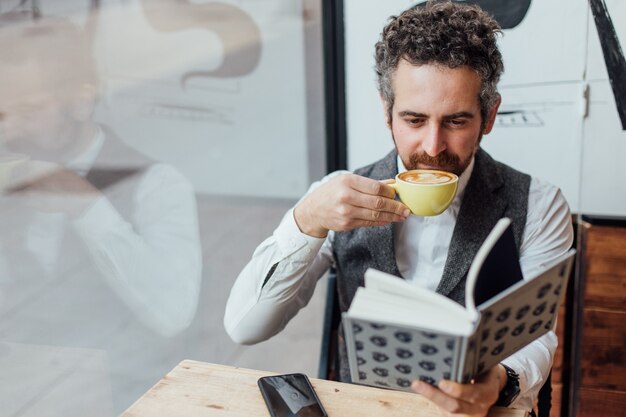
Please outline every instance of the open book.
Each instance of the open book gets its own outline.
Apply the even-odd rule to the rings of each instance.
[[[565,290],[575,250],[571,250],[533,276],[523,279],[516,247],[509,219],[503,218],[498,222],[482,245],[472,263],[466,280],[465,307],[440,294],[416,286],[397,277],[369,268],[365,274],[365,286],[358,289],[349,310],[342,315],[352,380],[356,383],[408,391],[412,380],[419,379],[436,385],[443,378],[465,383],[495,365],[553,328]]]

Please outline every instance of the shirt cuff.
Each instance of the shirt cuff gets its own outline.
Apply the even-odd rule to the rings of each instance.
[[[109,233],[121,224],[125,224],[124,220],[112,205],[105,197],[101,197],[79,217],[73,221],[73,225],[77,233],[84,239],[96,239]]]
[[[281,252],[283,258],[290,257],[292,261],[301,262],[309,262],[313,260],[319,251],[326,239],[310,236],[300,231],[294,217],[292,208],[286,213],[278,227],[274,232],[274,237]]]

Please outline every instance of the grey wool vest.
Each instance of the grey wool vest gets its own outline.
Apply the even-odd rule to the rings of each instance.
[[[517,248],[521,246],[526,220],[529,190],[531,177],[494,160],[483,150],[479,149],[475,156],[475,163],[472,175],[467,185],[455,226],[441,280],[436,291],[459,303],[464,305],[465,287],[465,279],[471,263],[480,246],[498,220],[503,217],[511,218]],[[347,232],[336,232],[333,248],[337,278],[337,288],[340,311],[344,312],[348,309],[358,287],[363,285],[363,277],[366,270],[371,267],[397,276],[401,276],[397,266],[394,247],[393,223],[385,226],[355,229]],[[397,173],[397,153],[395,149],[382,159],[375,163],[355,171],[356,174],[378,180],[394,178]],[[339,334],[339,357],[340,377],[342,381],[350,381],[348,364],[342,330]]]

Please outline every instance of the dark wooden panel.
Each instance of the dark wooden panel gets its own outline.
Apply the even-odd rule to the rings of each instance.
[[[626,345],[626,312],[619,312],[596,309],[585,309],[582,340],[581,387],[626,391],[626,356],[624,352]]]
[[[620,277],[613,275],[592,275],[587,282],[588,289],[585,294],[585,306],[615,309],[616,310],[625,311],[626,303],[626,276]],[[625,264],[622,268],[626,268]]]
[[[579,399],[580,397],[578,417],[626,417],[626,392],[607,391],[591,389],[582,389],[579,392]]]
[[[590,273],[616,273],[611,264],[624,266],[624,262],[626,259],[626,248],[623,244],[626,240],[626,227],[590,226],[587,230],[587,241],[588,245],[586,251],[589,257],[593,259],[598,257],[606,259],[608,263],[605,267],[600,264],[589,270]],[[619,271],[622,276],[626,275],[626,271]]]
[[[585,307],[596,307],[626,311],[626,228],[619,227],[591,226],[586,232],[586,244],[585,259],[586,269],[585,298],[584,303]]]
[[[584,251],[581,255],[583,260],[581,274],[583,293],[574,296],[575,307],[575,311],[582,312],[582,323],[577,322],[579,316],[575,313],[574,336],[576,343],[572,345],[576,351],[575,358],[580,359],[580,364],[576,365],[580,372],[580,380],[575,378],[574,387],[576,391],[568,403],[576,408],[575,417],[617,416],[626,416],[626,359],[624,354],[626,345],[626,227],[620,224],[591,224],[583,222],[580,229],[583,245],[578,247]],[[563,404],[563,408],[568,409],[567,404]],[[566,375],[567,368],[562,375]]]

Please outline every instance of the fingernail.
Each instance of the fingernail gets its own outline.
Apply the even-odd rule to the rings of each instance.
[[[441,380],[438,385],[439,389],[447,393],[449,392],[451,388],[450,384],[447,381]]]
[[[410,213],[411,213],[409,209],[405,209],[403,212],[403,216],[406,218],[409,217]]]

